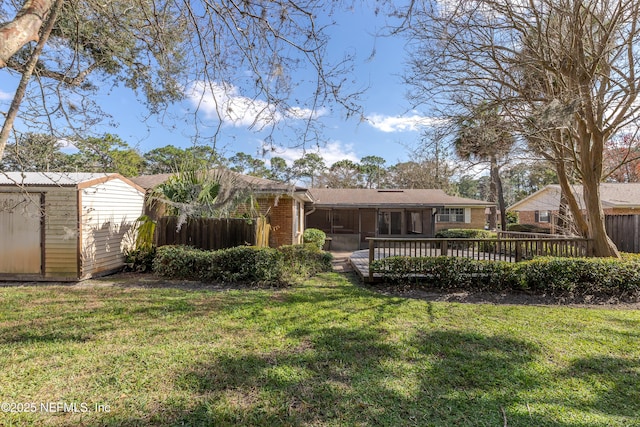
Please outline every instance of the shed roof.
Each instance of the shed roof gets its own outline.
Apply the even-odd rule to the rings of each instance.
[[[135,184],[126,178],[116,173],[95,173],[73,172],[0,172],[0,186],[44,186],[67,187],[85,187],[115,179],[119,179],[135,187],[142,192],[145,192]]]
[[[640,207],[640,183],[602,183],[600,186],[600,194],[603,207],[608,208],[623,208]],[[554,210],[559,209],[561,189],[559,185],[549,185],[514,204],[507,209],[517,211]],[[572,191],[580,207],[584,209],[583,192],[582,185],[572,185]]]
[[[313,188],[308,190],[315,200],[313,205],[317,207],[431,207],[449,206],[454,207],[480,207],[493,206],[495,203],[447,195],[443,190],[435,189],[349,189]]]

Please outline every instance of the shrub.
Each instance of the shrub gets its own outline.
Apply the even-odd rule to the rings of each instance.
[[[306,244],[310,244],[317,248],[317,250],[321,250],[325,242],[326,236],[325,232],[321,230],[313,228],[306,228],[303,233],[303,242]]]
[[[279,251],[273,248],[265,247],[240,246],[212,252],[212,261],[215,267],[213,270],[215,278],[223,282],[243,282],[255,284],[260,284],[277,285],[281,284],[284,272],[283,256]]]
[[[317,250],[316,246],[312,244],[306,244],[302,245],[287,245],[277,248],[283,255],[286,276],[289,281],[293,281],[297,278],[309,277],[322,272],[327,272],[332,270],[332,266],[331,262],[333,257],[330,253]]]
[[[277,249],[265,247],[242,246],[214,251],[207,251],[185,246],[165,246],[158,248],[153,264],[153,271],[159,275],[175,279],[193,280],[205,282],[242,283],[261,285],[277,286],[294,282],[301,277],[307,277],[320,272],[331,270],[331,254],[320,251],[308,245],[293,245]]]
[[[489,231],[478,229],[447,229],[445,230],[438,231],[435,235],[436,238],[461,238],[474,239],[495,238],[497,233]]]
[[[176,279],[197,280],[201,280],[206,281],[211,280],[212,259],[211,252],[202,250],[187,246],[172,246],[162,246],[157,249],[155,258],[153,262],[153,270],[156,274]]]
[[[447,229],[439,231],[435,235],[436,238],[467,239],[485,239],[496,238],[497,234],[494,232],[478,229]],[[495,244],[492,242],[479,242],[474,245],[475,249],[482,251],[493,251]],[[463,242],[448,242],[448,248],[459,249],[466,249],[470,244]]]
[[[550,234],[550,228],[540,227],[533,224],[507,224],[507,231],[521,232],[532,233],[537,233]]]
[[[152,272],[153,266],[153,262],[156,252],[156,248],[153,246],[126,250],[124,254],[125,258],[125,271],[130,271],[142,273]]]
[[[462,288],[472,290],[491,290],[498,291],[513,288],[518,283],[512,271],[512,263],[500,261],[480,261],[468,258],[458,257],[393,257],[376,260],[372,265],[373,271],[382,273],[384,282],[393,282],[403,284],[414,283],[427,286],[436,289],[445,289]]]
[[[607,297],[618,297],[627,298],[640,295],[640,262],[636,259],[624,258],[620,260],[611,258],[568,258],[541,257],[515,265],[523,287],[537,293],[548,293],[552,295],[593,295]]]
[[[510,290],[525,290],[537,294],[547,294],[557,296],[582,296],[613,297],[628,300],[640,298],[640,256],[625,255],[621,260],[609,258],[572,258],[542,257],[519,263],[512,263],[497,261],[486,261],[453,257],[434,257],[428,258],[392,257],[374,261],[372,265],[374,272],[382,273],[384,281],[402,284],[413,283],[419,286],[442,289],[456,288],[499,291]]]

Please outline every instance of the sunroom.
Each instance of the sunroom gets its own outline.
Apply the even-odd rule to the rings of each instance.
[[[450,228],[483,228],[485,224],[484,209],[492,203],[450,196],[440,190],[421,189],[391,190],[363,189],[309,189],[314,201],[306,206],[305,227],[323,230],[331,242],[331,250],[355,250],[367,247],[367,237],[433,237],[438,230]]]

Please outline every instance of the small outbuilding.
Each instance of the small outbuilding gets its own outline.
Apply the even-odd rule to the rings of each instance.
[[[24,172],[0,172],[0,280],[41,281],[75,281],[115,272],[124,266],[124,250],[134,242],[135,224],[143,211],[145,193],[143,189],[119,174]]]

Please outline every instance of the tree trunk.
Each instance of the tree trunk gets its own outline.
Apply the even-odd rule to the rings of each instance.
[[[591,255],[598,257],[621,257],[616,246],[607,235],[606,231],[605,218],[600,196],[600,185],[603,167],[603,153],[605,137],[595,123],[587,120],[579,122],[578,127],[580,168],[583,187],[583,195],[585,206],[588,229],[587,238],[592,239],[591,250]],[[592,109],[588,108],[586,116],[590,118]]]
[[[600,257],[621,257],[616,247],[607,234],[606,229],[604,212],[602,208],[599,190],[600,181],[592,176],[583,176],[583,195],[585,204],[588,227],[589,231],[587,237],[592,240],[591,248],[593,256]]]
[[[47,17],[46,24],[35,48],[32,52],[15,93],[0,133],[0,160],[3,158],[6,145],[20,106],[26,92],[27,85],[32,75],[44,46],[48,39],[60,9],[64,0],[53,0],[53,4],[46,1],[51,9]],[[18,15],[17,21],[23,12],[32,2],[28,1]],[[0,49],[3,47],[0,43]],[[50,9],[46,9],[45,13]],[[36,13],[32,11],[28,13]],[[0,58],[1,63],[3,58]]]
[[[557,234],[567,235],[571,235],[570,225],[570,221],[568,221],[568,217],[569,213],[567,199],[566,194],[561,188],[560,202],[558,210],[558,216],[555,222],[555,228],[554,233]]]
[[[27,0],[14,19],[0,26],[0,68],[5,67],[8,60],[25,45],[30,42],[39,40],[38,34],[45,17],[53,5],[54,0]]]
[[[499,169],[497,162],[497,159],[493,156],[491,164],[491,170],[492,178],[495,182],[497,199],[500,219],[501,230],[506,231],[507,220],[506,219],[506,209],[504,197],[503,187]]]
[[[497,187],[494,173],[494,169],[495,157],[492,155],[491,159],[489,187],[489,202],[495,203],[497,200]],[[489,224],[489,229],[493,230],[497,229],[497,209],[495,204],[490,207]]]

